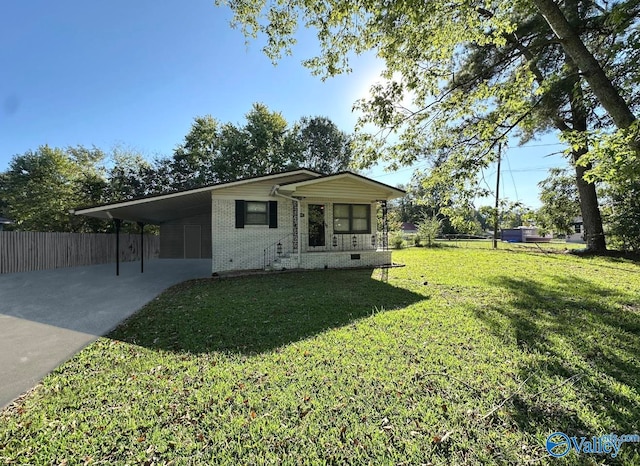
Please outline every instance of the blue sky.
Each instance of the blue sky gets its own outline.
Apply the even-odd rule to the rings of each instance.
[[[381,67],[372,56],[358,57],[353,63],[353,73],[323,82],[301,66],[301,60],[312,55],[314,40],[304,33],[292,57],[285,57],[275,68],[262,52],[260,40],[247,43],[241,33],[229,27],[230,11],[215,7],[212,0],[167,0],[159,1],[3,0],[0,11],[0,170],[6,169],[11,157],[45,144],[61,147],[80,144],[108,150],[117,144],[132,148],[149,157],[168,156],[189,130],[194,117],[209,114],[223,122],[241,123],[254,102],[262,102],[292,123],[303,116],[327,116],[344,131],[352,132],[357,116],[351,112],[353,101],[366,95],[367,90],[376,80]],[[543,157],[562,149],[548,136],[527,149],[515,147],[507,151],[501,189],[506,196],[534,207],[538,205],[536,183],[546,176],[546,167],[565,165],[561,156]],[[375,169],[366,173],[373,178],[392,185],[409,181],[413,169],[405,167],[394,174]],[[495,185],[495,169],[486,173],[487,185]]]

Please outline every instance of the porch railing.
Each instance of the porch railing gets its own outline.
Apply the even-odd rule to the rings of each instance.
[[[325,235],[324,240],[321,238],[315,238],[310,242],[310,235],[306,234],[300,235],[302,253],[323,252],[365,251],[388,250],[388,241],[385,241],[384,233],[378,232],[371,234],[347,234]],[[290,256],[298,252],[295,243],[297,236],[292,233],[283,237],[277,241],[265,248],[263,252],[263,268],[267,268],[273,265],[276,259]]]
[[[388,250],[388,242],[384,240],[384,234],[380,232],[368,234],[341,234],[327,235],[323,238],[311,238],[312,242],[309,235],[301,235],[302,247],[302,252],[327,252],[379,250]]]
[[[264,249],[264,253],[263,266],[265,269],[273,264],[278,257],[286,256],[291,254],[295,252],[294,247],[294,234],[290,234],[285,236],[276,242],[270,245]]]

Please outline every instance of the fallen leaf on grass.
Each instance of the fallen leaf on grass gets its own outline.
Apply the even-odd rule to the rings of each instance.
[[[433,443],[442,443],[448,440],[448,439],[451,435],[453,432],[454,431],[450,431],[441,436],[439,435],[437,435],[433,437]]]

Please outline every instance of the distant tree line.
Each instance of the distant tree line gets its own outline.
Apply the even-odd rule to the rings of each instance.
[[[111,231],[113,224],[96,219],[72,216],[69,211],[74,208],[108,203],[179,190],[187,189],[254,176],[303,167],[325,173],[333,173],[347,169],[352,156],[351,147],[351,136],[342,131],[326,117],[304,117],[292,125],[288,124],[281,114],[270,110],[264,104],[255,104],[247,114],[244,124],[221,123],[210,116],[196,117],[189,132],[170,156],[148,160],[136,151],[117,147],[108,152],[96,147],[87,148],[82,146],[57,148],[46,145],[13,157],[7,170],[0,174],[0,215],[12,219],[15,223],[6,229],[29,231],[57,231],[98,232]]]
[[[442,192],[437,186],[422,184],[422,175],[416,174],[409,185],[403,187],[408,193],[402,198],[392,202],[390,210],[390,221],[393,227],[397,229],[404,222],[420,225],[428,221],[437,220],[439,224],[438,235],[451,235],[458,234],[484,236],[488,235],[494,228],[494,208],[487,206],[476,207],[474,201],[458,198],[450,192]],[[499,202],[499,228],[512,228],[535,221],[535,211],[521,203],[504,199]]]
[[[425,179],[420,174],[416,174],[410,184],[402,187],[407,191],[407,195],[391,204],[389,219],[393,229],[399,230],[401,223],[407,222],[420,225],[432,219],[439,220],[439,235],[459,234],[488,235],[493,229],[495,211],[493,207],[485,206],[476,208],[474,203],[456,196],[454,192],[441,192],[442,186],[421,182]],[[533,209],[521,203],[504,199],[500,201],[498,225],[500,229],[513,228],[524,225],[534,225],[543,233],[550,231],[559,236],[573,234],[575,219],[581,216],[580,194],[573,174],[567,169],[551,168],[547,177],[538,184],[540,189],[539,198],[542,204],[540,208]],[[640,252],[640,181],[613,179],[601,184],[598,194],[600,199],[604,227],[609,247],[621,250]]]

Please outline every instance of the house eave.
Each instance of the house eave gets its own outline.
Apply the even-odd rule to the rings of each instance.
[[[210,208],[210,193],[217,190],[240,186],[262,181],[276,180],[280,178],[301,175],[313,177],[319,177],[323,174],[307,169],[300,169],[273,174],[254,177],[187,190],[164,194],[150,196],[142,198],[83,208],[76,209],[73,214],[88,216],[107,220],[115,218],[131,221],[142,221],[146,223],[158,224],[171,218],[176,218],[172,215],[149,215],[149,208],[154,205],[171,204],[174,211],[180,211],[182,216],[186,216],[190,213],[197,214]],[[159,213],[162,209],[156,209]]]

